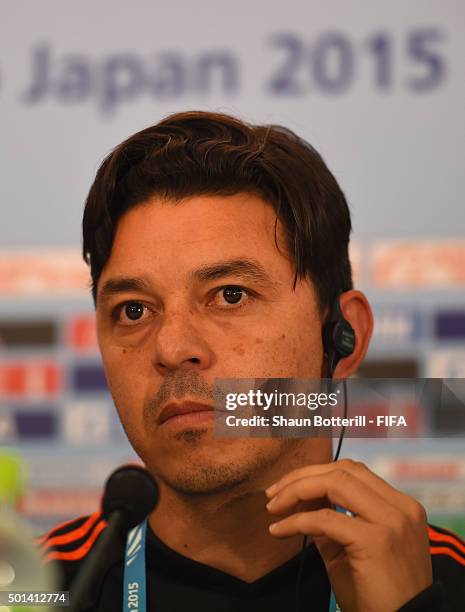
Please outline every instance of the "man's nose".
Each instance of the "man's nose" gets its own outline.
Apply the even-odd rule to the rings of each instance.
[[[188,308],[178,308],[173,311],[166,309],[162,316],[155,340],[154,367],[162,374],[181,368],[205,369],[211,366],[214,360],[214,353],[206,338],[204,327],[201,323],[199,314]]]

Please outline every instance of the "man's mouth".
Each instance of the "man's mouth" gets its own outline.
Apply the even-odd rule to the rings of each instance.
[[[174,424],[176,422],[189,424],[213,419],[213,406],[206,404],[190,401],[176,403],[172,402],[165,406],[160,413],[158,420],[158,426],[169,421]]]

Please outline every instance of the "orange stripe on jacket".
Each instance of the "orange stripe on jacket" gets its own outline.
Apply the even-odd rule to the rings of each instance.
[[[40,536],[34,538],[35,545],[40,545],[44,542],[50,537],[52,536],[53,532],[57,531],[75,522],[83,517],[77,517],[59,524],[54,526],[54,527],[44,534]]]
[[[465,554],[465,546],[458,536],[445,534],[436,531],[429,527],[428,530],[429,537],[432,541],[437,542],[447,542],[452,544],[462,552]]]
[[[430,548],[430,553],[433,555],[440,554],[449,556],[455,559],[456,561],[465,566],[465,558],[461,557],[457,552],[448,547],[433,547],[435,548]]]
[[[49,561],[55,559],[73,561],[82,559],[89,551],[100,533],[107,525],[106,521],[102,519],[101,521],[97,523],[90,536],[80,547],[73,551],[63,552],[55,551],[51,551],[45,555],[44,560]]]
[[[101,515],[100,510],[91,515],[83,525],[76,529],[64,534],[50,537],[45,543],[44,548],[51,547],[57,545],[64,545],[79,539],[85,536],[91,529],[97,521]]]

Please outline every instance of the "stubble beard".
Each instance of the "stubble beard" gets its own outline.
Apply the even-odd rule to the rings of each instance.
[[[235,491],[246,491],[262,472],[271,467],[285,455],[287,451],[297,446],[297,440],[283,440],[271,451],[263,449],[256,449],[252,454],[248,454],[245,449],[236,457],[228,459],[229,452],[225,452],[225,459],[220,463],[203,459],[195,459],[196,451],[205,443],[205,439],[209,434],[208,430],[204,428],[182,430],[174,436],[177,441],[186,444],[186,458],[192,453],[192,461],[187,460],[175,474],[158,471],[157,475],[167,486],[181,496],[196,497],[202,497]],[[251,446],[255,443],[251,440]]]

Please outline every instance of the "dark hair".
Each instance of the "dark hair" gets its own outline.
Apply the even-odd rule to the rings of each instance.
[[[331,305],[339,293],[352,289],[351,267],[348,256],[348,246],[351,227],[350,215],[345,196],[321,157],[311,145],[288,129],[277,125],[251,125],[225,114],[196,111],[174,114],[155,125],[136,133],[116,147],[101,164],[87,198],[83,220],[83,255],[91,270],[93,299],[96,304],[97,282],[111,252],[117,221],[125,211],[148,200],[155,195],[176,201],[195,195],[231,195],[247,191],[259,195],[273,207],[285,230],[289,252],[295,264],[295,281],[308,277],[313,281],[321,310]]]

